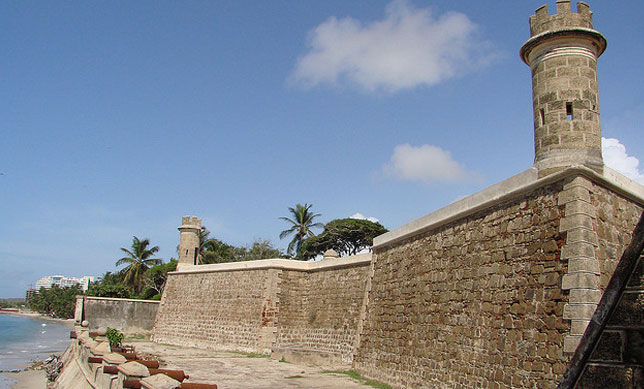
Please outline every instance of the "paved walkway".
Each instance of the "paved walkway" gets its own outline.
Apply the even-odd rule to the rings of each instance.
[[[258,388],[308,388],[312,389],[359,388],[363,389],[369,387],[362,382],[344,374],[324,373],[324,367],[298,365],[285,362],[281,362],[265,357],[250,357],[242,353],[221,352],[159,344],[148,341],[141,341],[126,339],[125,343],[134,345],[138,353],[148,353],[158,357],[163,368],[184,370],[191,378],[185,382],[216,383],[219,389]]]

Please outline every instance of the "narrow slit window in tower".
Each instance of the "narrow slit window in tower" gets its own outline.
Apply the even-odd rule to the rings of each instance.
[[[545,125],[545,114],[544,109],[540,109],[540,123],[542,126]]]
[[[567,104],[566,102],[566,110],[567,120],[573,120],[573,110],[572,103],[568,102]]]

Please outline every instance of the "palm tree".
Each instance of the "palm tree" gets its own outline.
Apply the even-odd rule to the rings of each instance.
[[[141,240],[134,235],[131,250],[123,248],[120,249],[128,255],[120,259],[115,263],[117,267],[124,264],[128,265],[120,271],[124,276],[124,280],[128,282],[134,287],[135,293],[140,293],[142,288],[144,274],[147,269],[152,266],[161,264],[161,259],[157,258],[151,258],[160,248],[156,246],[149,248],[150,243],[149,239],[145,239]]]
[[[288,255],[292,253],[294,247],[296,256],[300,251],[302,243],[306,238],[316,235],[311,230],[311,228],[323,228],[323,223],[314,223],[313,220],[322,214],[314,214],[310,211],[312,204],[310,205],[305,203],[304,206],[298,203],[295,208],[290,207],[288,208],[293,218],[285,217],[281,217],[279,218],[292,224],[291,228],[285,230],[280,233],[280,239],[282,239],[289,235],[294,234],[293,238],[289,244],[287,249]]]
[[[225,255],[225,244],[217,239],[209,237],[210,232],[204,227],[198,232],[199,242],[199,249],[198,264],[209,264],[222,262]]]

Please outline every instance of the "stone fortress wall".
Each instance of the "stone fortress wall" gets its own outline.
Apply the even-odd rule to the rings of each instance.
[[[458,203],[441,210],[444,214],[435,220],[429,215],[407,229],[395,230],[378,238],[374,243],[373,265],[374,269],[360,344],[355,355],[354,368],[363,374],[402,387],[458,387],[462,385],[482,387],[553,387],[563,376],[583,334],[644,209],[644,190],[637,184],[632,189],[640,189],[640,196],[613,191],[609,182],[589,169],[578,168],[564,171],[509,190],[503,197],[494,199],[493,190],[486,205],[484,192],[469,200],[471,204],[483,201],[482,207],[460,207]]]
[[[194,235],[201,225],[197,218],[182,219],[179,270],[169,276],[154,328],[154,340],[166,343],[271,354],[279,358],[349,364],[362,375],[384,381],[396,387],[557,387],[641,387],[644,383],[644,324],[644,307],[640,266],[635,266],[643,247],[644,233],[631,240],[644,210],[644,187],[602,165],[596,61],[606,48],[606,39],[593,29],[591,8],[581,1],[573,13],[569,0],[559,0],[554,15],[542,6],[530,19],[531,37],[521,49],[521,58],[532,68],[535,152],[534,166],[524,172],[374,239],[373,257],[331,259],[312,264],[278,259],[244,263],[195,266]]]
[[[360,313],[363,308],[371,254],[364,254],[351,257],[330,259],[315,263],[278,259],[196,266],[180,264],[178,271],[169,274],[154,328],[153,339],[157,342],[263,354],[271,354],[275,357],[337,365],[350,365],[354,350]]]

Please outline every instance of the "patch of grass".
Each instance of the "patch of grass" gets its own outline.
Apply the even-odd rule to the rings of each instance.
[[[126,336],[126,340],[139,340],[148,339],[150,338],[150,334],[146,334],[132,333],[134,334],[129,334]]]
[[[361,382],[365,385],[378,389],[391,389],[390,385],[380,382],[372,380],[367,379],[361,376],[360,374],[353,370],[324,370],[323,373],[341,374],[346,375]]]
[[[279,362],[284,363],[286,362],[285,358],[283,356],[279,361]]]
[[[242,352],[234,351],[233,353],[237,354],[242,355],[248,358],[269,358],[271,357],[270,354],[264,354],[248,352]]]
[[[303,376],[299,375],[293,375],[295,376],[290,376],[284,377],[287,379],[291,379],[304,378]]]

